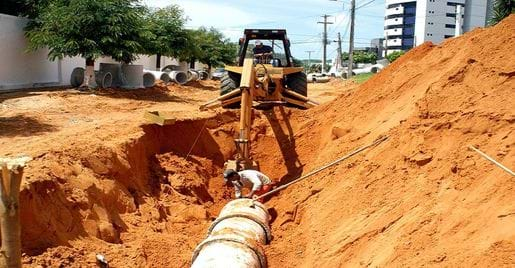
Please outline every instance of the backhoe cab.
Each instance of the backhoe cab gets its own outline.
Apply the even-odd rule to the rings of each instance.
[[[236,66],[226,66],[227,74],[223,76],[221,80],[220,97],[208,102],[200,107],[201,110],[218,107],[231,108],[241,107],[239,138],[235,140],[238,153],[236,160],[226,162],[226,169],[230,168],[235,170],[252,169],[259,169],[258,164],[251,159],[249,153],[250,148],[249,143],[251,120],[251,108],[265,109],[277,105],[286,105],[298,108],[306,109],[319,104],[307,98],[307,79],[302,67],[293,67],[293,59],[290,52],[290,42],[284,30],[246,29],[240,41],[238,62]],[[269,49],[255,46],[260,44],[268,46],[272,49]]]
[[[221,79],[220,97],[207,103],[202,105],[201,109],[213,108],[221,106],[225,108],[240,108],[241,100],[241,86],[252,86],[252,99],[255,103],[255,108],[268,108],[275,105],[286,105],[304,109],[312,107],[318,104],[307,99],[307,79],[302,67],[294,67],[293,63],[293,59],[290,52],[290,42],[286,34],[286,30],[280,30],[246,29],[243,36],[239,42],[239,52],[236,66],[225,66],[227,73]],[[255,54],[254,51],[259,52],[259,48],[256,48],[256,41],[261,42],[263,46],[267,46],[271,48],[271,53],[259,53]]]

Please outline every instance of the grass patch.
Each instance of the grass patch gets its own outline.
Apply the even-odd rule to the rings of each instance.
[[[359,74],[352,77],[352,78],[356,83],[360,84],[365,82],[369,79],[375,74],[373,73],[365,73],[363,74]]]

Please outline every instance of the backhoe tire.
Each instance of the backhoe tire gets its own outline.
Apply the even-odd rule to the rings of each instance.
[[[221,77],[221,86],[220,95],[224,95],[238,88],[240,83],[241,77],[241,75],[239,74],[229,72]]]
[[[222,76],[220,83],[221,83],[220,88],[220,94],[221,96],[231,92],[234,90],[238,90],[241,79],[241,74],[229,72],[228,73]],[[232,104],[224,106],[222,107],[228,109],[233,109],[241,107],[239,102],[237,103]]]
[[[303,72],[298,72],[300,73],[295,73],[287,75],[286,80],[286,86],[291,90],[303,96],[307,97],[307,85],[308,85],[307,81],[307,77],[305,73]]]

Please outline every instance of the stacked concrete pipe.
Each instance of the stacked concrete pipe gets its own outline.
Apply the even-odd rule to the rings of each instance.
[[[119,87],[122,86],[123,82],[122,75],[122,69],[121,64],[117,63],[100,63],[99,66],[99,71],[102,72],[107,72],[111,73],[112,77],[112,81],[111,86],[115,87]]]
[[[267,265],[266,257],[262,245],[270,243],[271,237],[271,232],[269,226],[269,216],[267,208],[262,204],[251,199],[237,199],[228,203],[222,210],[219,216],[212,224],[209,229],[207,238],[198,245],[194,251],[192,261],[192,268],[209,267],[246,267],[265,268]]]
[[[85,69],[81,67],[78,67],[74,68],[71,74],[70,81],[71,86],[73,87],[77,87],[81,86],[84,80],[85,70]]]
[[[95,71],[95,80],[97,84],[98,87],[103,88],[108,88],[112,86],[112,82],[113,80],[112,75],[110,72],[104,71]]]
[[[191,69],[189,70],[188,71],[188,81],[196,81],[200,80],[200,75],[198,71]]]
[[[169,74],[165,72],[148,70],[144,70],[143,79],[143,83],[145,87],[151,87],[155,85],[156,80],[161,80],[166,83],[170,82],[172,80],[169,75]]]
[[[95,81],[98,87],[101,88],[107,88],[112,86],[113,77],[110,71],[102,70],[99,71],[95,71]],[[84,81],[85,69],[81,67],[76,67],[78,68],[74,68],[71,74],[70,81],[71,86],[76,87],[80,87],[83,83]]]
[[[188,81],[188,77],[186,73],[181,71],[172,71],[168,73],[173,82],[175,82],[181,85],[183,85],[187,83]]]
[[[121,87],[123,88],[130,89],[142,88],[144,87],[143,82],[143,65],[131,65],[123,64],[121,65],[122,71],[122,83]]]
[[[209,78],[209,76],[208,72],[204,71],[198,71],[200,76],[200,80],[208,80]]]

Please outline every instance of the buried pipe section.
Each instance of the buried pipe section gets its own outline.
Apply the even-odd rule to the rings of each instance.
[[[230,202],[223,208],[218,217],[212,224],[209,229],[207,238],[198,245],[194,251],[192,259],[192,268],[209,267],[242,267],[263,268],[267,267],[267,263],[265,254],[262,245],[270,243],[271,237],[271,232],[269,226],[269,216],[267,208],[259,202],[249,199],[237,199]]]

